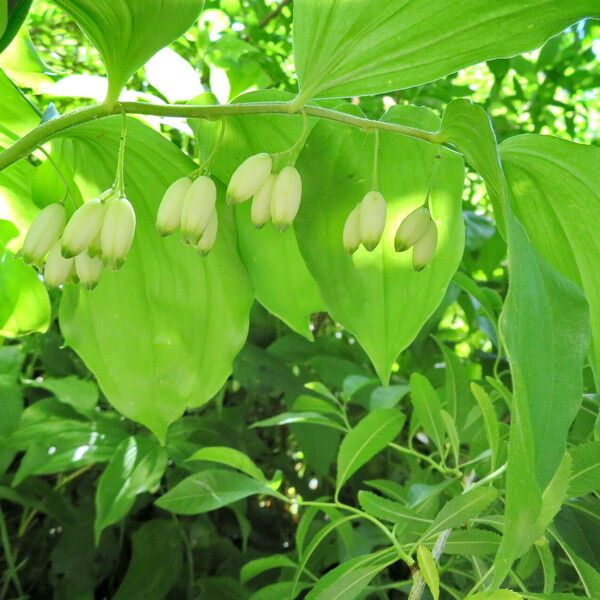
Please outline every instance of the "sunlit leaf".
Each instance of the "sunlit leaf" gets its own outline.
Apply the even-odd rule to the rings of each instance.
[[[82,357],[96,376],[109,401],[126,416],[143,423],[163,440],[169,424],[181,416],[186,407],[204,404],[218,391],[230,373],[232,361],[245,341],[252,293],[247,276],[236,251],[231,211],[222,207],[216,247],[204,260],[173,237],[162,239],[156,234],[155,221],[158,204],[167,186],[192,169],[191,161],[153,130],[133,121],[129,125],[126,179],[127,193],[137,213],[137,227],[133,247],[123,268],[117,273],[105,272],[97,288],[91,292],[71,286],[63,296],[60,314],[61,327],[66,340]],[[89,124],[69,132],[70,160],[83,193],[89,198],[111,185],[115,166],[115,149],[118,145],[119,123],[118,119],[95,125]],[[140,353],[141,346],[152,350]]]
[[[393,241],[398,225],[407,214],[424,202],[439,148],[416,140],[389,133],[380,134],[379,165],[379,188],[387,202],[387,227],[380,245],[370,254],[363,247],[350,257],[343,248],[342,233],[346,218],[372,186],[374,134],[323,121],[314,128],[297,164],[303,179],[303,199],[295,227],[301,251],[319,287],[331,315],[354,334],[371,359],[381,380],[386,383],[398,354],[414,339],[427,319],[438,306],[457,267],[463,250],[464,226],[460,211],[460,200],[463,178],[463,166],[459,156],[443,149],[431,199],[431,209],[439,230],[439,243],[433,262],[421,272],[415,272],[411,263],[411,252],[396,253]],[[394,122],[437,126],[438,120],[428,109],[404,106],[391,111],[385,118]]]
[[[493,0],[473,0],[451,4],[444,0],[430,0],[426,4],[417,0],[402,2],[395,0],[345,0],[338,2],[325,2],[321,0],[297,0],[294,4],[294,55],[303,98],[369,95],[410,87],[431,81],[470,65],[494,58],[510,56],[541,46],[544,41],[584,17],[600,16],[596,0],[573,0],[567,3],[557,3],[552,0],[537,2],[536,11],[519,0],[507,0],[500,5]]]
[[[271,223],[258,230],[252,223],[250,216],[250,201],[235,208],[239,251],[253,283],[256,297],[261,304],[297,332],[310,339],[309,320],[312,313],[324,310],[323,302],[313,277],[309,272],[299,250],[294,230],[290,229],[283,233],[277,232]],[[291,118],[280,115],[245,115],[238,117],[232,116],[224,120],[225,130],[222,142],[217,149],[211,169],[223,182],[228,182],[235,169],[249,156],[262,152],[279,153],[293,146],[302,134],[302,117]],[[190,121],[205,156],[211,154],[220,125],[202,120]],[[282,101],[291,99],[289,94],[273,90],[245,94],[237,98],[236,102]]]
[[[234,448],[224,447],[205,447],[198,450],[187,459],[189,461],[204,461],[223,464],[234,468],[250,476],[259,481],[265,481],[265,476],[259,467],[245,454]]]
[[[122,88],[131,75],[159,50],[183,34],[199,14],[204,0],[170,0],[159,2],[148,2],[144,0],[111,0],[111,2],[97,2],[93,0],[56,0],[56,4],[70,13],[81,28],[100,52],[104,60],[109,79],[108,99],[116,101]]]

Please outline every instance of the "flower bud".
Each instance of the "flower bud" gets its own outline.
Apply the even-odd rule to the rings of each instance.
[[[253,224],[258,228],[263,227],[271,218],[271,196],[274,183],[276,179],[276,175],[270,175],[269,177],[262,186],[255,194],[252,201],[251,212],[251,219]]]
[[[217,190],[213,180],[206,176],[199,176],[191,185],[184,199],[181,216],[181,222],[182,234],[184,241],[188,241],[195,244],[200,240],[210,220],[216,204]]]
[[[361,240],[365,248],[369,251],[373,251],[377,246],[383,234],[386,222],[386,203],[382,194],[376,191],[371,191],[365,195],[360,205],[359,222],[359,228]]]
[[[270,155],[265,153],[261,153],[250,157],[241,164],[232,175],[227,191],[226,200],[228,204],[237,204],[246,201],[256,193],[264,184],[271,173],[272,165],[272,159]]]
[[[86,202],[73,213],[66,226],[62,238],[62,253],[65,258],[69,258],[77,255],[87,250],[101,230],[103,220],[105,213],[105,203],[99,198]]]
[[[131,246],[134,237],[136,222],[136,217],[135,212],[130,202],[124,196],[108,201],[101,231],[101,250],[105,265],[112,270],[118,270],[123,264]]]
[[[95,288],[101,276],[103,268],[103,262],[99,257],[91,258],[87,252],[79,253],[75,258],[75,264],[76,274],[80,282],[86,289],[91,290]]]
[[[74,258],[67,259],[62,256],[61,249],[61,242],[57,240],[50,250],[48,254],[44,268],[44,281],[47,286],[51,288],[56,288],[68,281],[74,266]]]
[[[427,228],[424,234],[414,245],[412,259],[413,268],[417,271],[424,269],[426,265],[430,263],[434,255],[437,243],[438,235],[437,227],[434,221],[430,220]]]
[[[161,236],[165,236],[173,233],[181,227],[181,216],[184,199],[189,189],[192,184],[192,180],[188,177],[183,177],[173,182],[167,189],[162,199],[157,213],[156,226],[158,231]]]
[[[94,258],[95,257],[102,257],[101,240],[101,229],[93,240],[88,247],[87,251],[90,257]]]
[[[408,249],[416,243],[424,234],[431,220],[431,216],[428,208],[423,205],[410,213],[401,223],[397,231],[395,238],[395,251],[402,252]]]
[[[218,218],[217,211],[213,209],[212,215],[206,228],[200,240],[195,246],[196,251],[202,256],[207,256],[214,246],[216,240],[218,229]]]
[[[353,254],[360,246],[361,240],[359,223],[360,209],[360,203],[351,211],[346,220],[343,231],[343,244],[344,248],[349,254]]]
[[[26,263],[39,263],[54,244],[59,238],[65,226],[66,220],[66,211],[62,204],[56,203],[47,206],[38,214],[32,223],[26,236],[24,242],[21,252],[22,257]]]
[[[278,174],[274,182],[271,194],[271,215],[274,226],[282,232],[290,226],[294,220],[298,212],[300,204],[302,192],[302,182],[299,172],[293,167],[287,166]]]

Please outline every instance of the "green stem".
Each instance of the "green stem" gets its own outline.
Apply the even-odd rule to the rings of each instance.
[[[444,467],[436,462],[427,455],[421,453],[411,448],[406,447],[393,443],[387,445],[400,453],[409,455],[426,462],[435,470],[444,475],[451,475],[457,477],[462,477],[463,475],[460,469]]]
[[[331,109],[311,105],[301,106],[288,102],[245,103],[218,105],[162,105],[138,102],[123,102],[110,106],[103,104],[90,106],[73,111],[39,125],[0,154],[0,171],[22,158],[26,157],[42,144],[63,131],[80,124],[124,112],[130,114],[145,114],[168,117],[214,119],[230,116],[265,114],[294,114],[304,111],[306,115],[329,120],[366,130],[374,130],[387,131],[438,144],[442,142],[440,133],[424,131],[411,127],[359,117]]]
[[[3,510],[0,505],[0,534],[2,546],[3,547],[9,576],[12,581],[21,599],[25,597],[24,591],[20,582],[10,543],[9,535]]]
[[[384,524],[374,517],[359,509],[336,500],[335,502],[323,502],[303,501],[299,503],[302,506],[311,506],[323,508],[335,508],[356,514],[356,515],[369,521],[384,533],[391,542],[399,557],[402,560],[410,567],[414,564],[414,560],[403,550],[395,536],[389,530]]]
[[[123,109],[122,114],[122,124],[118,154],[117,169],[115,187],[121,197],[125,197],[125,150],[126,144],[127,122],[127,114]]]
[[[374,149],[373,154],[372,177],[372,190],[377,191],[379,190],[379,131],[375,129],[374,134]]]
[[[224,137],[225,129],[225,121],[223,118],[221,121],[221,125],[218,137],[208,157],[202,162],[198,168],[193,171],[190,175],[191,179],[203,174],[210,175],[210,167],[218,149],[220,146]]]

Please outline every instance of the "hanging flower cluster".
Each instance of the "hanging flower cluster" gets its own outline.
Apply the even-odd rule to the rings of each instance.
[[[65,208],[62,203],[51,204],[43,209],[33,222],[27,234],[20,254],[25,262],[43,268],[44,280],[49,287],[57,287],[66,283],[79,283],[88,289],[92,289],[96,286],[105,267],[116,271],[123,265],[132,243],[135,231],[136,221],[134,210],[128,199],[111,187],[97,198],[86,202],[76,210],[68,221]]]
[[[252,197],[251,218],[254,225],[259,228],[271,221],[278,230],[283,232],[292,224],[299,210],[302,192],[302,183],[300,175],[296,168],[292,166],[286,166],[277,174],[272,173],[273,163],[272,158],[269,154],[261,153],[248,158],[237,168],[232,177],[228,186],[226,199],[229,204],[238,204],[246,201]]]
[[[373,251],[379,243],[384,232],[386,221],[386,204],[383,195],[376,191],[369,191],[362,200],[351,212],[346,220],[343,231],[343,241],[344,249],[352,255],[362,244],[367,251]],[[412,265],[415,270],[420,271],[431,262],[434,255],[437,243],[437,227],[431,216],[429,209],[425,206],[421,206],[412,212],[403,220],[398,229],[395,238],[395,250],[400,253],[413,247]]]
[[[160,204],[156,222],[157,229],[161,236],[167,236],[181,229],[182,241],[186,244],[191,246],[202,256],[206,256],[214,246],[218,230],[218,217],[216,208],[217,188],[212,179],[205,174],[193,180],[189,177],[183,177],[172,183],[166,191]]]

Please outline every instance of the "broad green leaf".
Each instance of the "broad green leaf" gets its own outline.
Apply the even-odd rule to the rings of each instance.
[[[418,0],[343,0],[336,2],[325,2],[321,0],[297,0],[294,4],[294,52],[302,98],[371,95],[414,86],[437,79],[467,66],[494,58],[509,57],[540,46],[549,38],[584,17],[600,17],[600,10],[595,0],[572,0],[567,3],[544,0],[537,2],[535,9],[519,0],[507,0],[500,5],[494,0],[471,0],[450,4],[445,0],[431,0],[425,3]]]
[[[251,428],[279,426],[291,424],[309,424],[320,425],[346,432],[346,428],[337,420],[329,417],[321,413],[306,411],[298,412],[286,412],[254,423]]]
[[[417,559],[421,575],[432,595],[434,600],[438,600],[439,596],[439,575],[436,563],[430,551],[426,546],[420,545],[417,549]]]
[[[359,422],[344,438],[340,446],[337,462],[337,472],[336,487],[338,491],[352,475],[398,436],[405,422],[404,414],[394,409],[380,409],[370,413]]]
[[[491,504],[497,498],[497,493],[495,489],[490,487],[484,488],[483,487],[471,490],[453,498],[445,504],[432,523],[423,535],[421,539],[426,539],[434,536],[446,530],[461,526],[477,516]]]
[[[2,117],[0,121],[0,144],[5,146],[13,142],[19,137],[39,124],[41,116],[37,110],[25,97],[17,87],[4,72],[0,68],[0,108]],[[1,213],[0,217],[4,218]]]
[[[495,471],[497,466],[500,438],[498,418],[496,412],[489,396],[481,386],[473,382],[471,385],[471,390],[481,411],[487,439],[491,453],[491,471]]]
[[[3,345],[0,350],[0,439],[10,434],[18,428],[24,406],[22,387],[20,383],[21,369],[25,357],[18,345]],[[0,448],[0,475],[4,474],[5,470],[9,467],[16,453],[9,449]]]
[[[245,564],[240,571],[240,582],[245,583],[267,571],[275,569],[296,568],[296,563],[287,556],[282,554],[276,554],[265,557],[256,559]]]
[[[109,463],[98,480],[95,499],[96,513],[94,527],[96,544],[98,544],[102,531],[107,527],[123,519],[132,507],[137,496],[143,492],[152,491],[158,486],[167,465],[167,454],[165,450],[157,445],[156,441],[131,436],[122,442],[117,448]]]
[[[272,490],[265,485],[248,476],[232,471],[211,469],[196,473],[184,479],[156,501],[158,507],[177,514],[193,515],[215,510],[252,495],[261,494],[273,494]]]
[[[264,474],[261,470],[252,460],[249,456],[234,448],[218,446],[213,447],[205,447],[198,450],[187,459],[189,461],[205,461],[223,464],[234,468],[261,482],[266,481]]]
[[[487,191],[493,206],[495,219],[499,230],[502,234],[506,235],[507,187],[498,150],[496,138],[488,114],[480,107],[465,99],[457,99],[449,103],[444,112],[441,127],[441,136],[444,141],[453,145],[463,154],[472,167],[476,169],[484,179]]]
[[[373,172],[374,134],[329,122],[320,122],[312,131],[297,163],[303,180],[303,198],[295,227],[301,252],[320,289],[331,316],[354,334],[371,359],[382,382],[387,383],[392,366],[400,352],[409,345],[442,300],[449,282],[457,267],[463,250],[464,226],[460,210],[463,176],[463,164],[458,155],[443,149],[431,200],[432,213],[439,230],[439,243],[433,262],[420,273],[412,269],[410,252],[396,253],[392,239],[401,220],[425,200],[438,147],[392,133],[381,133],[379,153],[379,188],[387,202],[387,225],[382,241],[371,254],[361,247],[352,257],[343,250],[342,233],[346,218],[372,186]],[[385,116],[387,121],[437,127],[439,120],[429,109],[397,106]]]
[[[522,223],[533,246],[552,266],[574,282],[582,289],[589,304],[592,333],[592,359],[596,377],[600,382],[600,273],[598,267],[600,256],[600,242],[594,232],[600,225],[600,189],[598,185],[597,176],[600,165],[600,148],[577,144],[549,136],[526,135],[515,137],[501,144],[501,153],[512,195],[515,214]]]
[[[123,87],[132,74],[159,50],[181,36],[192,24],[198,16],[203,5],[203,0],[169,0],[158,2],[149,2],[145,0],[112,0],[108,2],[98,2],[94,0],[55,0],[56,4],[71,14],[77,23],[102,55],[109,78],[109,87],[107,99],[111,102],[116,102]]]
[[[182,538],[177,521],[156,519],[144,523],[133,535],[133,542],[132,556],[125,576],[112,600],[144,600],[165,598],[178,579],[182,564]]]
[[[424,529],[432,523],[431,519],[424,518],[418,514],[416,510],[394,501],[383,498],[373,493],[366,491],[359,491],[358,496],[358,501],[365,512],[379,519],[396,523],[402,523],[411,521]]]
[[[573,448],[570,452],[573,463],[572,470],[571,480],[568,491],[569,497],[581,496],[600,490],[600,441],[594,441]]]
[[[583,391],[582,367],[588,344],[588,309],[581,291],[570,281],[551,267],[532,247],[522,227],[514,218],[510,216],[508,225],[509,262],[511,281],[501,320],[501,327],[511,365],[514,390],[508,461],[507,482],[506,524],[502,545],[496,558],[495,583],[499,584],[515,559],[532,545],[553,517],[542,497],[554,476],[560,475],[559,467],[565,454],[567,434],[580,405]],[[558,510],[563,498],[558,498],[554,510]],[[566,485],[570,476],[566,473]]]
[[[94,381],[81,379],[74,375],[70,375],[63,378],[55,378],[47,377],[40,381],[36,380],[30,382],[32,386],[49,391],[61,402],[72,406],[75,410],[84,412],[92,410],[95,406],[98,400],[98,389]]]
[[[456,554],[463,556],[494,556],[498,550],[500,542],[500,535],[492,531],[481,529],[471,528],[452,531],[444,548],[444,553],[452,555]]]
[[[524,229],[513,213],[513,205],[519,205],[515,185],[507,186],[494,134],[489,118],[483,110],[464,100],[456,100],[449,105],[442,123],[442,137],[462,150],[472,165],[483,177],[494,206],[495,216],[508,241],[510,282],[508,295],[501,318],[501,331],[507,347],[513,380],[512,414],[507,475],[506,510],[506,524],[502,544],[495,563],[495,584],[500,585],[514,560],[529,548],[542,533],[562,501],[560,497],[568,471],[568,463],[564,461],[567,433],[580,404],[582,395],[582,365],[588,342],[589,317],[585,299],[577,287],[552,267],[533,246]]]
[[[21,87],[31,88],[34,93],[39,93],[40,89],[45,85],[52,84],[51,71],[38,55],[26,29],[22,27],[11,43],[0,55],[0,68],[17,84]]]
[[[32,4],[32,0],[12,0],[7,2],[7,0],[0,0],[0,54],[9,45],[23,23]]]
[[[301,335],[313,339],[308,324],[312,313],[325,310],[320,294],[313,277],[308,270],[298,247],[298,243],[293,228],[281,234],[269,223],[258,231],[250,220],[250,201],[235,208],[239,251],[253,283],[256,299],[268,310]],[[276,153],[285,151],[294,145],[302,135],[302,118],[282,115],[245,115],[224,118],[225,129],[223,139],[216,152],[212,165],[212,172],[224,182],[228,182],[235,169],[249,156],[262,152]],[[190,120],[204,155],[211,154],[220,125],[205,120]],[[280,91],[269,90],[249,93],[237,98],[234,102],[283,101],[291,99],[291,95]]]
[[[442,412],[442,408],[437,393],[431,384],[425,377],[418,373],[414,373],[411,377],[410,381],[412,402],[414,410],[414,417],[422,428],[435,445],[440,455],[444,456],[445,438],[446,429]],[[411,423],[411,431],[415,428]]]
[[[50,304],[47,292],[34,269],[30,266],[26,265],[7,250],[3,252],[0,245],[0,336],[9,337],[17,337],[36,332],[45,332],[50,324]]]
[[[231,364],[245,341],[252,295],[250,283],[236,250],[231,211],[219,201],[220,223],[216,246],[208,257],[203,259],[173,237],[161,239],[156,233],[155,220],[158,204],[167,186],[193,168],[192,162],[159,134],[132,120],[128,128],[126,183],[127,194],[136,211],[137,227],[132,249],[123,268],[117,273],[105,272],[97,288],[91,292],[68,285],[63,296],[60,313],[61,328],[67,343],[81,356],[97,378],[101,388],[111,404],[126,416],[147,426],[163,441],[169,424],[179,418],[187,407],[203,405],[217,393],[231,372]],[[111,185],[115,167],[115,150],[118,145],[120,118],[80,127],[67,132],[70,157],[82,193],[89,198]],[[148,348],[149,352],[139,352],[140,347]]]
[[[321,577],[308,594],[305,600],[353,600],[361,594],[376,575],[396,560],[395,550],[391,549],[386,549],[377,553],[356,557],[344,562]]]
[[[7,447],[25,451],[12,485],[17,485],[28,476],[34,474],[47,474],[73,470],[88,465],[110,460],[120,442],[128,435],[122,423],[112,414],[94,413],[94,421],[86,419],[67,405],[63,404],[52,398],[36,401],[23,412],[19,427],[4,441]]]
[[[0,39],[4,35],[8,22],[8,7],[7,0],[0,0]]]

